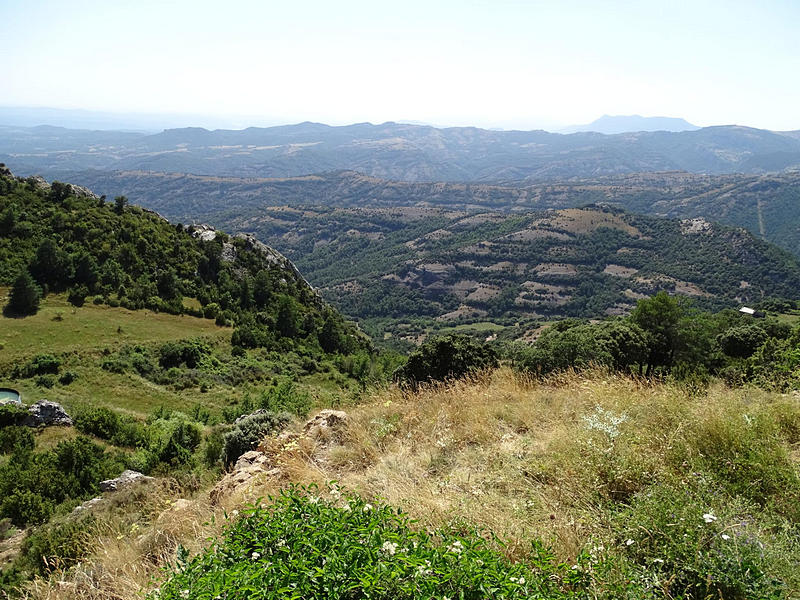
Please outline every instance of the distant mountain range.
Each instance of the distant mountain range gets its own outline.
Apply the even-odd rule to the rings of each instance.
[[[761,173],[800,168],[800,133],[775,132],[738,126],[707,127],[693,131],[669,132],[643,132],[608,135],[589,132],[566,135],[539,131],[494,131],[468,127],[438,129],[430,126],[390,123],[376,125],[365,123],[339,127],[307,122],[288,126],[211,131],[200,128],[169,129],[154,135],[132,132],[74,130],[52,127],[0,127],[0,162],[6,162],[19,173],[46,173],[56,176],[60,172],[94,169],[192,173],[199,175],[247,177],[288,177],[338,170],[355,170],[371,176],[402,181],[462,181],[475,182],[531,181],[677,170],[699,173]]]
[[[633,132],[649,132],[662,131],[671,132],[694,131],[700,128],[680,118],[664,117],[644,117],[639,115],[621,116],[604,115],[591,123],[584,125],[577,125],[564,128],[557,132],[567,134],[581,132],[595,132],[609,135]]]

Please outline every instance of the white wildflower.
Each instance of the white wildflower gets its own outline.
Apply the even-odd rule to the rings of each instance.
[[[279,548],[285,547],[286,546],[286,542],[284,539],[280,539],[276,542],[276,546]]]
[[[238,517],[239,513],[239,511],[238,510],[234,510],[231,512],[231,516],[234,518]]]
[[[629,538],[629,539],[626,540],[625,543],[626,546],[629,546],[635,543],[635,541],[634,540]]]
[[[251,555],[251,560],[258,560],[261,558],[261,554],[258,552],[253,552]]]
[[[709,512],[702,515],[703,518],[706,523],[711,523],[717,520],[717,518],[714,514]]]
[[[398,545],[399,544],[387,541],[382,544],[382,551],[388,555],[392,556],[396,553]]]
[[[722,539],[725,540],[729,540],[730,538],[730,536],[726,534],[721,534]]]
[[[463,548],[462,543],[458,540],[454,542],[448,547],[448,551],[458,554],[462,552]]]
[[[654,563],[663,564],[664,562],[664,560],[659,558],[652,559]]]
[[[364,513],[371,511],[373,508],[371,504],[365,504],[363,508],[363,512],[366,512]]]

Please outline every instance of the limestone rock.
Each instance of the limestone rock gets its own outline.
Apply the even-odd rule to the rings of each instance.
[[[98,505],[102,504],[104,501],[103,497],[96,497],[82,503],[82,504],[76,507],[72,512],[74,514],[78,514],[85,511],[93,508]]]
[[[320,443],[326,444],[332,441],[340,442],[344,431],[348,421],[348,416],[346,412],[337,410],[325,409],[320,412],[306,423],[303,429],[304,435],[311,438]]]
[[[89,189],[85,187],[74,184],[70,184],[71,193],[75,196],[84,198],[99,199],[99,196]]]
[[[112,479],[101,481],[99,485],[101,490],[105,492],[110,491],[117,491],[136,482],[152,480],[154,478],[146,476],[141,473],[131,470],[125,470],[119,477]]]
[[[277,477],[281,474],[280,469],[275,466],[268,454],[253,450],[245,453],[238,459],[232,471],[225,475],[221,481],[213,488],[209,495],[212,504],[219,504],[222,498],[229,496],[253,483],[256,477]]]
[[[23,420],[23,424],[30,427],[50,426],[54,425],[65,426],[72,426],[72,420],[61,405],[55,402],[44,400],[40,400],[29,408],[27,417]]]

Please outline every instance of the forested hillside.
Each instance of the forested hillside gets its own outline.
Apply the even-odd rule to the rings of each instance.
[[[702,217],[729,225],[741,227],[800,256],[800,223],[796,207],[800,199],[800,175],[797,171],[760,175],[705,175],[682,172],[642,173],[606,177],[554,179],[543,182],[508,181],[501,185],[473,183],[414,183],[385,180],[350,171],[328,173],[285,179],[248,179],[229,177],[209,177],[179,173],[83,171],[69,174],[69,180],[112,194],[123,193],[173,220],[185,222],[218,222],[232,215],[256,216],[263,207],[320,205],[339,208],[429,207],[459,211],[523,212],[551,208],[573,208],[592,203],[608,203],[637,213],[678,218]]]
[[[794,298],[800,282],[800,268],[792,256],[740,229],[729,228],[700,219],[682,221],[628,214],[612,207],[596,207],[514,214],[458,212],[427,208],[361,209],[265,207],[259,214],[227,215],[226,227],[250,232],[291,256],[314,284],[347,315],[360,318],[374,335],[384,335],[380,328],[414,340],[420,329],[408,325],[417,319],[446,326],[480,322],[508,325],[526,321],[516,332],[521,337],[539,321],[566,316],[596,317],[629,312],[638,299],[662,290],[692,298],[698,306],[717,309],[742,303],[754,303],[768,297]]]
[[[361,343],[339,316],[327,306],[286,258],[251,237],[226,235],[211,228],[174,226],[158,215],[129,204],[125,196],[117,196],[112,203],[85,189],[54,181],[50,186],[40,179],[16,179],[6,170],[0,181],[0,284],[13,285],[29,297],[28,303],[6,309],[21,315],[36,312],[36,297],[52,292],[67,292],[71,303],[79,306],[88,301],[133,309],[147,308],[176,314],[187,313],[215,319],[221,324],[237,324],[235,339],[240,345],[261,346],[295,343],[334,346],[351,343],[356,347]]]

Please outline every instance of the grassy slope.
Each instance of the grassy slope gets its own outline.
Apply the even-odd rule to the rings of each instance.
[[[285,477],[262,480],[242,494],[224,499],[228,511],[275,492],[288,482],[323,483],[334,480],[368,498],[380,497],[403,508],[424,527],[437,526],[460,519],[491,529],[508,543],[503,551],[515,560],[529,557],[531,539],[538,537],[554,547],[560,559],[572,560],[581,549],[602,546],[624,564],[637,558],[638,548],[650,539],[681,539],[668,522],[660,531],[648,520],[655,509],[649,499],[672,490],[692,517],[688,531],[710,526],[731,535],[729,540],[716,533],[713,544],[745,545],[754,539],[763,542],[771,574],[786,582],[786,598],[800,593],[797,499],[800,470],[800,401],[796,398],[749,389],[733,390],[718,386],[701,393],[598,373],[588,376],[566,375],[541,384],[521,381],[502,369],[488,380],[405,396],[395,389],[377,393],[369,404],[352,409],[345,443],[325,449],[285,448],[274,458]],[[202,494],[192,502],[141,518],[142,535],[118,535],[113,520],[100,533],[93,558],[72,574],[57,577],[67,584],[38,582],[32,598],[67,599],[90,593],[92,598],[135,598],[179,542],[194,552],[204,545],[202,537],[220,532],[223,513]],[[709,526],[699,515],[713,512],[720,520]],[[669,562],[669,542],[654,551]]]
[[[104,350],[114,350],[127,343],[157,343],[178,339],[201,336],[220,341],[229,340],[232,329],[215,326],[214,321],[185,316],[176,316],[144,310],[136,311],[87,304],[79,309],[69,305],[63,295],[49,295],[36,315],[22,319],[12,319],[0,316],[0,365],[5,367],[23,362],[37,354],[47,352],[65,356],[62,370],[73,370],[79,377],[68,386],[57,385],[50,389],[37,387],[34,379],[15,381],[0,379],[0,386],[18,388],[27,404],[43,398],[63,403],[68,407],[78,402],[89,401],[143,416],[159,405],[180,409],[188,409],[199,401],[185,392],[177,392],[154,384],[138,376],[111,373],[100,368]],[[223,406],[230,390],[213,388],[201,398],[206,406]]]
[[[160,406],[186,411],[199,404],[215,413],[243,396],[244,389],[217,382],[204,393],[196,387],[179,390],[157,384],[133,373],[118,374],[102,369],[100,365],[105,355],[127,344],[157,345],[169,341],[201,337],[229,353],[232,328],[216,326],[213,320],[141,310],[136,311],[89,304],[77,308],[69,304],[63,294],[51,294],[43,301],[38,314],[22,319],[11,319],[0,315],[0,386],[18,389],[27,405],[43,398],[61,403],[69,410],[85,402],[106,406],[143,418]],[[79,376],[68,386],[57,384],[49,389],[37,386],[35,378],[18,380],[4,379],[2,373],[40,353],[52,353],[62,357],[62,371],[70,370]],[[358,387],[356,383],[331,369],[327,372],[318,372],[299,378],[299,387],[309,392],[315,405],[327,405],[347,396]],[[0,305],[4,304],[7,288],[0,288]],[[251,390],[257,396],[259,385]]]

